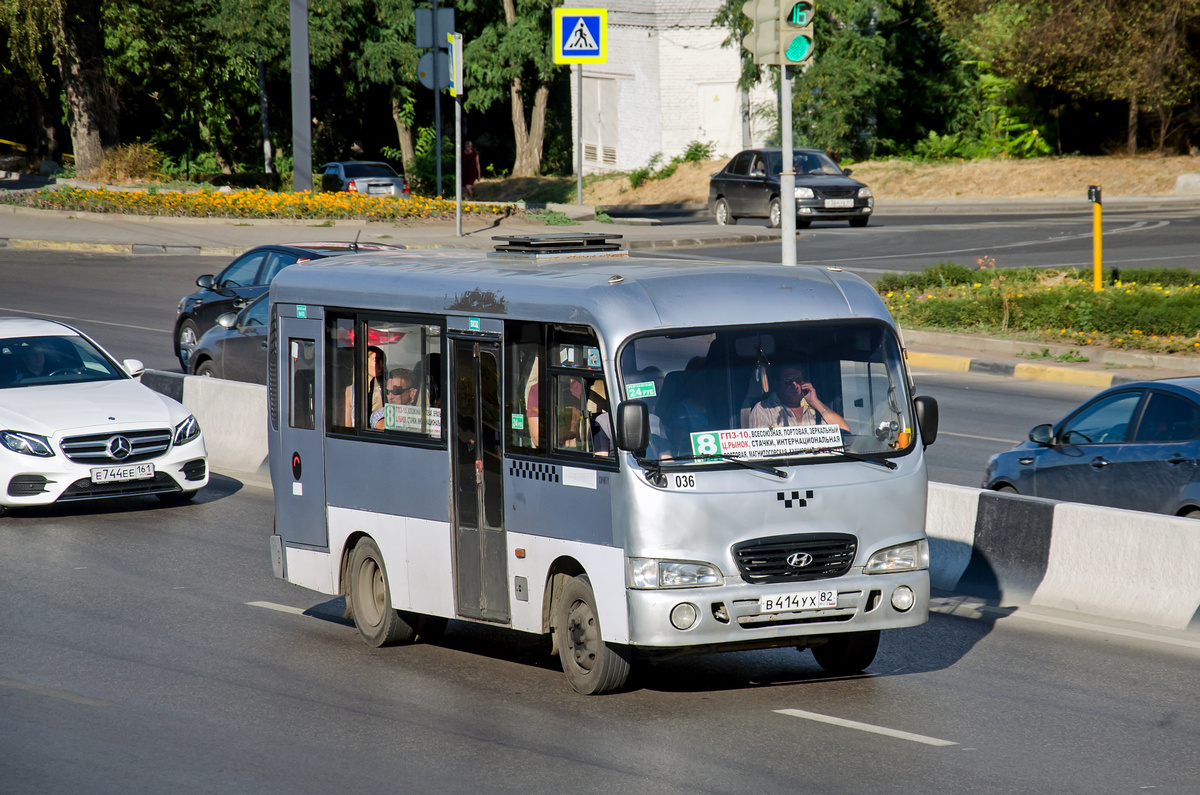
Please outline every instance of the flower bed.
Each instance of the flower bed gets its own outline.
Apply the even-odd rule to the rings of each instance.
[[[0,196],[0,202],[41,209],[178,217],[223,217],[253,219],[344,219],[383,221],[454,217],[456,204],[453,200],[418,196],[404,198],[363,196],[349,192],[282,193],[260,190],[174,192],[162,191],[121,191],[66,187],[18,194],[8,193]],[[506,214],[515,211],[515,206],[463,202],[463,212],[467,214]]]
[[[1053,270],[1030,268],[999,271],[992,268],[973,270],[947,262],[918,274],[903,276],[888,273],[875,284],[894,317],[904,327],[965,331],[1012,336],[1084,346],[1095,345],[1169,353],[1200,352],[1200,274],[1180,269],[1122,270],[1114,281],[1112,271],[1106,272],[1103,291],[1094,292],[1091,271],[1071,269]]]

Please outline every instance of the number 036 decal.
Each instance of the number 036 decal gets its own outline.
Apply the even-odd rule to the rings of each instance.
[[[669,483],[672,489],[691,490],[696,488],[696,480],[694,474],[674,474],[669,476]]]

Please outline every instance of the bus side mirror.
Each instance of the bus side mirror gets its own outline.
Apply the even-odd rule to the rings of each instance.
[[[938,405],[936,399],[928,396],[919,396],[914,398],[917,421],[923,442],[927,446],[934,443],[937,437],[939,418]]]
[[[647,404],[640,400],[630,400],[620,403],[617,408],[616,425],[616,442],[619,449],[636,452],[643,451],[648,447],[650,438],[649,419],[649,412]]]

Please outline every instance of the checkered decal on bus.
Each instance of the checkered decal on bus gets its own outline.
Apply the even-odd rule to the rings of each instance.
[[[806,490],[802,498],[799,491],[792,491],[789,497],[787,492],[777,492],[777,500],[783,502],[783,508],[791,508],[795,506],[802,507],[807,507],[808,500],[813,498],[813,490]]]
[[[561,482],[559,468],[552,465],[521,461],[510,461],[509,474],[512,476],[557,483]]]

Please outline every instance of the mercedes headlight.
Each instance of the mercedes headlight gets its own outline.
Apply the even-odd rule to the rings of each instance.
[[[639,558],[628,558],[627,563],[627,584],[630,588],[641,589],[696,587],[718,585],[724,581],[720,571],[713,565],[698,562]]]
[[[175,427],[174,440],[174,444],[177,446],[185,444],[193,440],[199,436],[200,432],[199,424],[193,415],[189,415],[189,417]]]
[[[795,198],[800,199],[812,199],[816,197],[812,189],[807,187],[795,187]]]
[[[927,539],[920,540],[906,543],[878,551],[871,556],[864,567],[864,572],[868,574],[891,573],[929,569],[929,548]]]
[[[47,438],[39,435],[6,430],[0,432],[0,443],[9,450],[17,453],[39,457],[51,457],[55,454]]]
[[[858,198],[869,198],[873,196],[872,192],[870,187],[861,187],[858,192]]]

